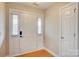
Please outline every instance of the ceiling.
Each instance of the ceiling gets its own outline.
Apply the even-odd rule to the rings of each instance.
[[[43,10],[48,8],[52,3],[53,5],[53,2],[18,2],[16,3],[23,4],[29,6],[35,7],[40,9],[44,9]]]

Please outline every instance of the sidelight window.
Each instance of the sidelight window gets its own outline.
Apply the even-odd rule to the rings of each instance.
[[[38,26],[38,34],[42,34],[42,19],[39,17],[37,22]]]
[[[19,25],[18,27],[19,23],[18,25],[19,15],[12,15],[12,35],[18,35],[18,31],[19,27],[18,29]]]

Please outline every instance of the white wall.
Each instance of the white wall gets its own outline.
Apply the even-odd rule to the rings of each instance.
[[[51,51],[53,51],[51,52],[57,55],[59,54],[59,36],[60,32],[59,34],[60,26],[59,28],[60,22],[59,24],[60,20],[59,13],[59,8],[63,7],[62,6],[66,4],[67,3],[55,3],[47,9],[45,13],[45,38],[44,43],[45,41],[45,47]]]
[[[5,41],[5,3],[0,3],[0,56],[5,56],[6,52]]]

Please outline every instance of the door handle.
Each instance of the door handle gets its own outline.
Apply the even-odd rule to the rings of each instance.
[[[22,37],[22,31],[20,31],[20,37]]]
[[[61,39],[64,39],[64,37],[61,37]]]

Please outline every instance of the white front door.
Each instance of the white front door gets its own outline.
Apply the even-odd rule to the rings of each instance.
[[[76,56],[76,47],[75,49],[76,45],[76,43],[75,40],[76,42],[75,35],[76,35],[75,31],[76,33],[75,29],[76,25],[75,27],[76,22],[75,24],[76,20],[76,15],[75,17],[76,13],[75,15],[76,9],[75,4],[73,3],[61,9],[61,44],[60,42],[61,46],[60,49],[61,47],[61,56],[66,56],[64,57],[72,56],[70,57]]]
[[[22,37],[20,37],[20,46],[21,52],[27,52],[33,50],[37,49],[36,48],[37,43],[36,45],[37,40],[36,37],[37,37],[36,34],[36,29],[37,31],[36,26],[37,25],[36,20],[37,16],[28,14],[21,14],[20,21],[20,31],[22,31]]]
[[[32,14],[27,13],[13,12],[11,13],[10,14],[9,28],[9,34],[10,32],[9,37],[9,54],[12,55],[23,53],[25,53],[36,49],[37,47],[37,41],[36,36],[37,38],[37,31],[36,33],[37,29],[37,22],[36,24],[37,20],[37,16]]]

